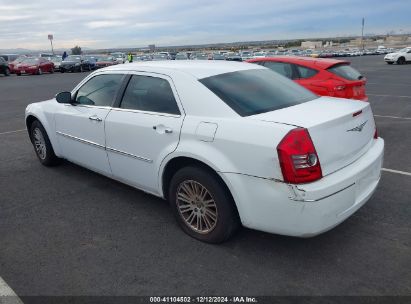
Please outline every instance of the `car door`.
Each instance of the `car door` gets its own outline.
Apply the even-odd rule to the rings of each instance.
[[[132,74],[121,101],[107,116],[105,125],[107,152],[113,175],[120,180],[151,193],[158,194],[158,173],[160,165],[165,157],[176,149],[179,141],[180,132],[184,117],[184,113],[171,78],[163,75],[146,73]]]
[[[111,175],[111,170],[109,165],[105,148],[105,134],[104,129],[105,119],[111,108],[125,76],[117,73],[118,74],[98,74],[87,79],[72,93],[74,102],[71,104],[61,104],[61,109],[55,115],[56,131],[63,156],[67,159],[88,168],[106,175]]]
[[[406,54],[406,61],[411,61],[411,49],[409,49]]]

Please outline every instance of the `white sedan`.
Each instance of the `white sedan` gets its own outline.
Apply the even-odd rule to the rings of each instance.
[[[58,93],[55,99],[31,104],[26,109],[26,122],[30,137],[40,162],[46,166],[57,165],[61,159],[65,159],[169,201],[176,218],[185,232],[202,241],[218,243],[228,239],[240,225],[267,232],[300,237],[313,236],[333,228],[354,213],[371,197],[379,182],[385,142],[378,136],[370,105],[366,102],[317,96],[284,77],[259,65],[244,63],[209,61],[165,61],[118,65],[96,71],[88,76],[70,92]]]

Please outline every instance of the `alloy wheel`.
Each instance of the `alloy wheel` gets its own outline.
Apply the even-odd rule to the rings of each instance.
[[[43,134],[39,128],[35,128],[33,131],[33,139],[36,152],[40,159],[44,160],[45,159],[47,155],[47,151],[46,144]]]
[[[217,206],[211,194],[208,189],[198,182],[193,180],[187,180],[182,182],[177,189],[176,202],[179,213],[187,226],[194,231],[201,234],[206,234],[212,231],[216,227],[218,215]]]

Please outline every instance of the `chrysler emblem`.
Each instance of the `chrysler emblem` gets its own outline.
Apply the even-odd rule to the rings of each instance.
[[[365,122],[359,125],[352,129],[347,130],[347,132],[355,131],[360,132],[362,131],[367,122],[366,120]]]

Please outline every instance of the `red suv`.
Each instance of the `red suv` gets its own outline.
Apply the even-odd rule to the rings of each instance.
[[[368,101],[365,90],[366,80],[359,72],[350,66],[350,62],[346,61],[330,59],[322,59],[305,57],[279,56],[277,57],[259,58],[246,61],[264,66],[293,80],[316,94],[323,96],[328,96],[361,100]]]

